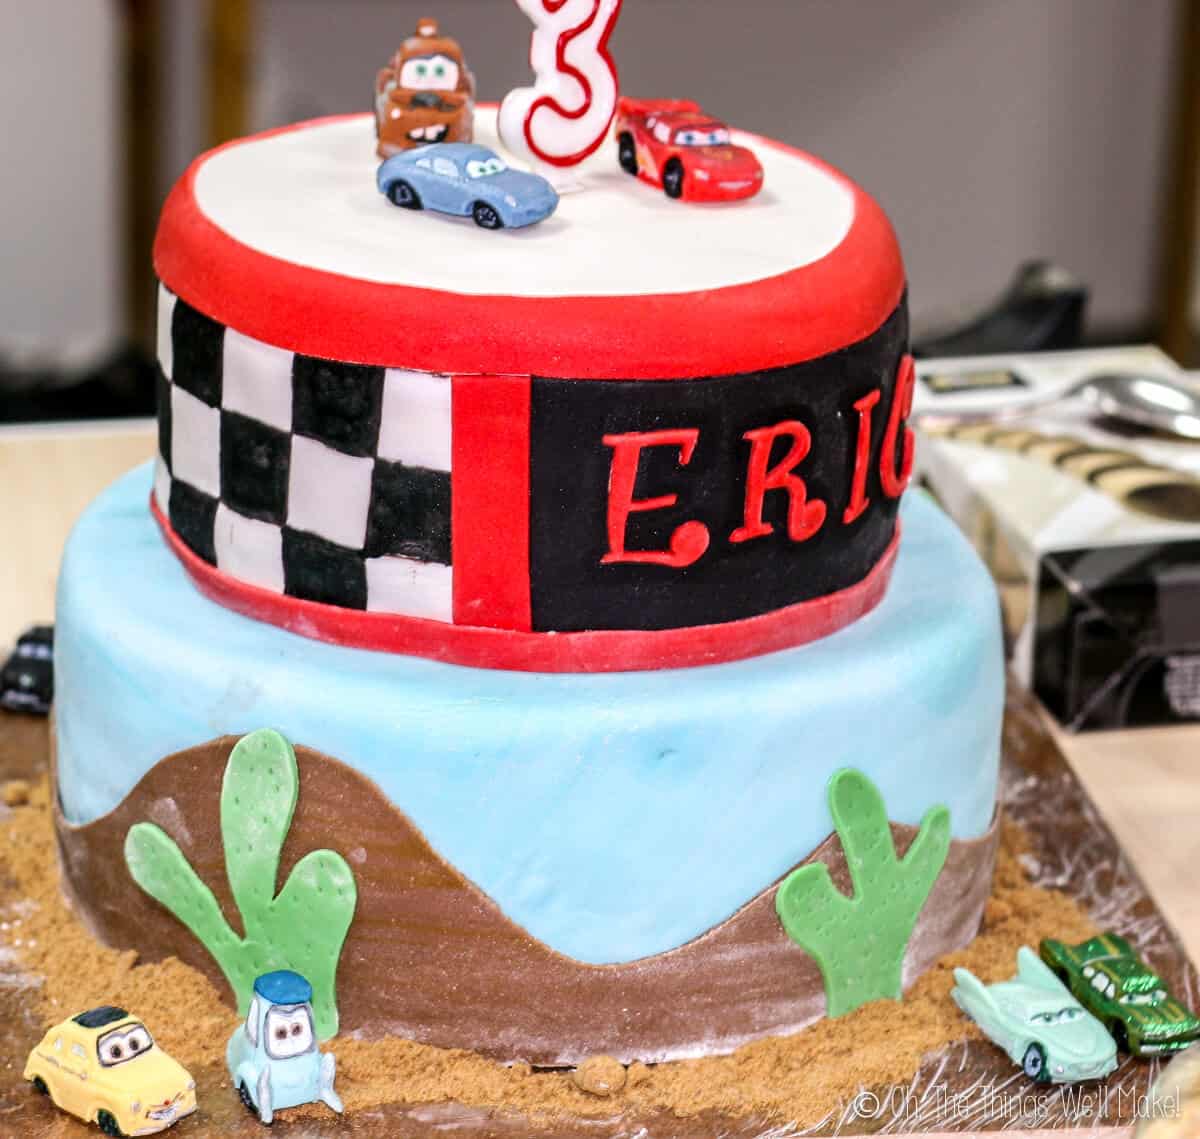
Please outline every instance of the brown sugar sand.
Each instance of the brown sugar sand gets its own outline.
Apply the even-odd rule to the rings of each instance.
[[[954,966],[967,966],[987,983],[1012,975],[1016,949],[1051,935],[1074,942],[1097,932],[1082,908],[1062,893],[1033,886],[1021,866],[1025,837],[1016,825],[1004,823],[993,891],[978,938],[966,949],[944,956],[899,1002],[879,1000],[837,1020],[822,1020],[797,1035],[759,1040],[724,1056],[629,1068],[626,1080],[607,1081],[608,1095],[587,1090],[567,1072],[534,1072],[526,1065],[505,1066],[467,1051],[440,1049],[401,1039],[363,1040],[342,1036],[335,1041],[339,1086],[348,1114],[387,1103],[456,1103],[466,1107],[508,1109],[537,1119],[564,1115],[609,1117],[627,1110],[692,1116],[706,1111],[807,1124],[818,1121],[850,1100],[860,1088],[908,1083],[927,1055],[947,1044],[980,1037],[977,1029],[960,1013],[949,996]],[[189,1068],[219,1067],[237,1017],[203,975],[174,958],[140,965],[134,952],[110,949],[97,942],[71,912],[60,893],[49,786],[45,778],[31,787],[24,803],[0,810],[0,942],[10,973],[20,973],[46,1026],[91,1006],[110,1003],[125,1006],[147,1021],[162,1046]]]

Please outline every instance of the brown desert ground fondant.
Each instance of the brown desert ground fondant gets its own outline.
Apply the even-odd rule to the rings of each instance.
[[[366,1040],[341,1037],[331,1044],[339,1063],[339,1086],[349,1114],[396,1101],[420,1104],[450,1102],[471,1107],[516,1110],[528,1117],[608,1117],[626,1111],[692,1116],[707,1112],[806,1123],[823,1119],[865,1087],[905,1083],[919,1070],[922,1058],[951,1042],[978,1038],[978,1031],[961,1016],[949,997],[953,966],[966,965],[987,981],[1011,975],[1016,948],[1050,934],[1070,940],[1089,936],[1095,928],[1077,904],[1058,892],[1031,886],[1021,864],[1025,841],[1018,827],[1002,825],[994,891],[986,906],[981,933],[967,949],[946,955],[912,987],[903,1003],[879,1001],[838,1020],[823,1020],[796,1035],[758,1040],[726,1056],[633,1067],[622,1089],[604,1098],[581,1090],[568,1072],[536,1072],[527,1065],[504,1066],[472,1052],[436,1048],[402,1039]],[[134,952],[105,948],[85,929],[64,902],[55,863],[54,822],[47,782],[34,785],[28,804],[11,809],[0,824],[4,925],[0,929],[11,963],[36,990],[36,1007],[45,1025],[98,1003],[119,1003],[145,1018],[161,1045],[191,1069],[219,1067],[236,1019],[206,975],[174,958],[140,964]]]
[[[730,1139],[782,1139],[783,1135],[968,1134],[1021,1130],[1090,1139],[1145,1120],[1155,1080],[1185,1069],[1126,1057],[1105,1083],[1080,1088],[1035,1086],[1022,1077],[1005,1055],[950,1012],[949,965],[964,960],[988,979],[1010,972],[1013,948],[1050,930],[1071,938],[1086,933],[1085,911],[1097,926],[1126,934],[1184,1002],[1200,1008],[1200,976],[1046,729],[1033,700],[1013,684],[1006,709],[1000,798],[1008,818],[996,882],[980,937],[966,953],[948,956],[898,1005],[887,1002],[836,1022],[824,1022],[788,1040],[765,1041],[718,1060],[628,1067],[623,1091],[605,1100],[577,1089],[574,1073],[538,1073],[520,1065],[510,1069],[470,1054],[396,1043],[361,1043],[341,1038],[331,1044],[340,1061],[338,1083],[351,1113],[344,1121],[320,1106],[288,1112],[271,1130],[306,1139],[352,1133],[365,1139],[431,1139],[448,1133],[466,1139],[684,1139],[720,1135]],[[0,714],[0,780],[24,779],[35,794],[35,805],[0,809],[0,1104],[0,1135],[86,1136],[90,1129],[59,1112],[21,1080],[22,1060],[49,1023],[100,1000],[127,1001],[192,1068],[200,1097],[200,1114],[179,1127],[181,1134],[262,1139],[264,1132],[231,1090],[220,1054],[234,1020],[202,975],[171,962],[147,965],[94,943],[61,902],[45,793],[37,788],[48,765],[48,725],[34,718]],[[1191,1138],[1179,1099],[1162,1105],[1174,1139]],[[867,1083],[882,1071],[894,1074],[893,1082]],[[819,1124],[795,1126],[787,1121],[820,1116]],[[735,1114],[741,1104],[758,1104],[755,1113]],[[914,1074],[912,1058],[927,1048]]]
[[[466,1048],[501,1061],[570,1067],[597,1053],[645,1063],[732,1051],[752,1039],[787,1034],[819,1019],[826,1009],[823,983],[817,964],[787,937],[775,913],[774,883],[722,923],[677,950],[625,964],[593,966],[559,955],[508,919],[496,904],[436,853],[416,826],[370,781],[344,763],[299,745],[300,796],[282,856],[280,884],[307,852],[329,846],[346,857],[359,893],[354,918],[338,967],[337,994],[342,1032],[370,1037],[397,1036],[440,1047]],[[226,737],[165,758],[144,776],[113,812],[80,828],[57,818],[60,855],[68,894],[90,930],[108,945],[135,949],[145,961],[175,956],[204,972],[232,1005],[232,993],[205,948],[173,915],[134,885],[122,852],[127,831],[136,823],[149,819],[169,833],[237,928],[240,920],[229,890],[219,823],[220,786],[235,737]],[[903,973],[907,985],[944,953],[965,946],[976,934],[989,892],[999,829],[976,840],[954,841],[910,939]],[[832,834],[804,861],[824,860],[840,890],[852,892],[841,842]],[[902,855],[916,834],[914,827],[893,825],[894,842]]]

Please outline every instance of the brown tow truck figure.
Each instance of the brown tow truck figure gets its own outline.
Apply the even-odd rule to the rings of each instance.
[[[378,72],[375,87],[375,107],[379,157],[388,158],[404,150],[439,142],[473,142],[473,121],[475,82],[456,40],[440,35],[438,23],[431,19],[420,19],[415,35],[406,39],[389,64]]]

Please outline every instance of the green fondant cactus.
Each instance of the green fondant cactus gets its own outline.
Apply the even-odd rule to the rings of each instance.
[[[855,894],[849,898],[834,886],[826,864],[817,861],[794,870],[778,887],[776,909],[787,935],[813,957],[822,971],[827,1001],[827,1016],[838,1017],[876,998],[898,999],[902,993],[901,971],[905,950],[921,909],[944,864],[950,845],[950,816],[946,806],[934,806],[924,816],[919,831],[902,860],[897,857],[886,809],[879,791],[866,775],[854,769],[838,770],[828,784],[829,809],[846,858]]]
[[[146,821],[132,826],[125,839],[125,857],[129,870],[140,887],[167,908],[204,944],[232,986],[241,1015],[248,1009],[256,976],[278,969],[290,969],[305,976],[312,986],[315,1029],[321,1040],[337,1035],[338,1019],[335,990],[336,967],[356,906],[356,887],[352,872],[342,856],[331,850],[316,850],[299,859],[279,894],[275,893],[282,848],[291,824],[299,789],[298,767],[292,746],[277,732],[262,729],[240,739],[230,755],[222,785],[220,819],[228,881],[242,919],[244,936],[239,937],[227,922],[211,889],[199,878],[175,842],[159,827]]]

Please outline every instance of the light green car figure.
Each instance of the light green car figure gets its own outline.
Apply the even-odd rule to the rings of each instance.
[[[951,994],[959,1008],[979,1026],[987,1037],[1004,1050],[1029,1078],[1042,1083],[1070,1083],[1104,1078],[1117,1067],[1117,1045],[1101,1023],[1087,1011],[1030,947],[1018,949],[1016,978],[988,986],[964,968],[955,969],[956,985]]]

